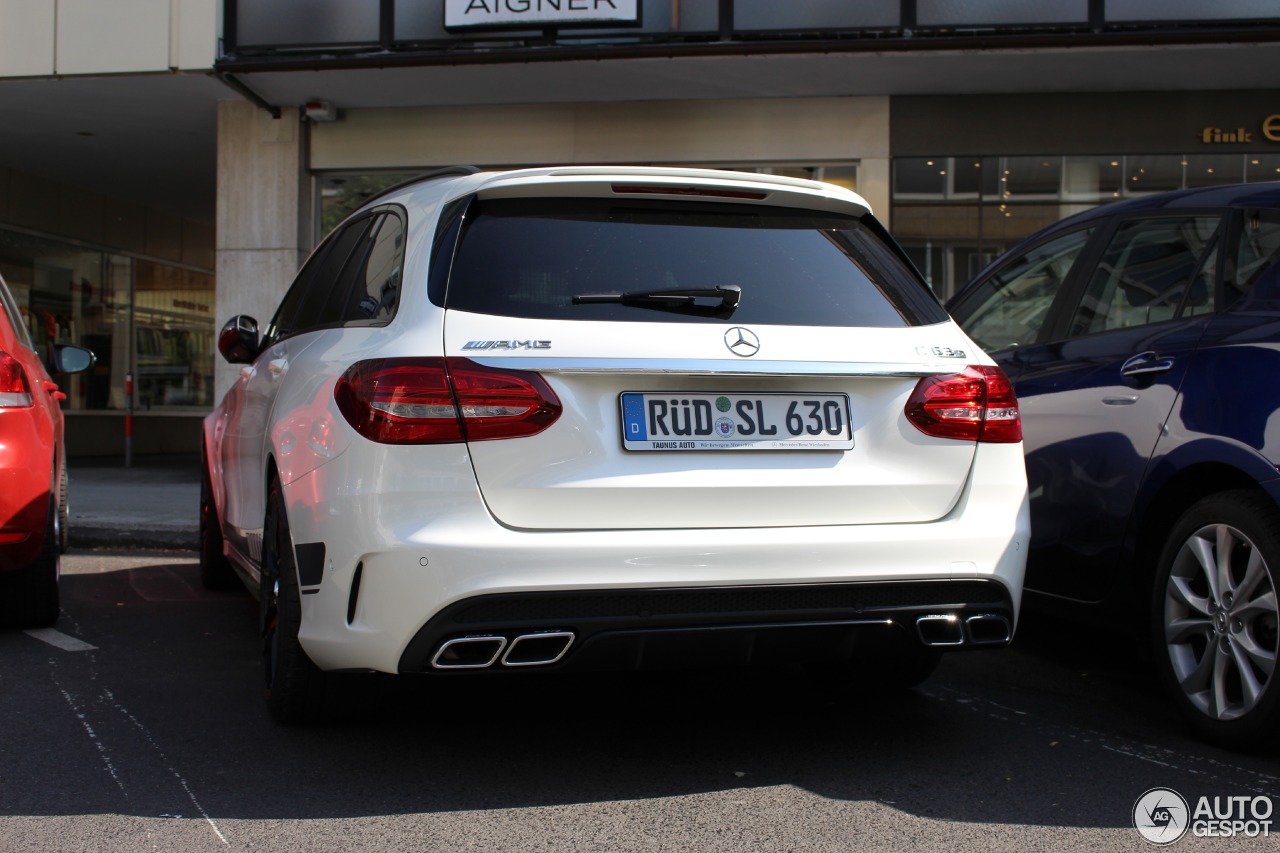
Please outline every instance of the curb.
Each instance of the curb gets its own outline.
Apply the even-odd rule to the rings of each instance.
[[[133,528],[125,529],[79,525],[72,525],[69,539],[70,549],[94,549],[109,548],[135,550],[198,550],[199,534],[197,529],[155,529]]]

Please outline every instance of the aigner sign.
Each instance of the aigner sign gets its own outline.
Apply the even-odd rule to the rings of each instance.
[[[533,26],[531,27],[639,24],[638,0],[445,0],[445,28]]]

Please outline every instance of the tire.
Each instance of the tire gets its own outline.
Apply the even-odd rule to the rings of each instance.
[[[202,464],[199,530],[199,557],[200,579],[204,589],[217,591],[233,589],[238,585],[238,577],[223,551],[223,538],[216,506],[212,493],[211,478],[206,464]]]
[[[1256,492],[1232,491],[1211,496],[1192,506],[1175,525],[1160,556],[1152,597],[1152,644],[1162,684],[1199,735],[1211,742],[1233,749],[1255,749],[1277,743],[1280,675],[1277,670],[1280,574],[1280,513],[1269,499]]]
[[[0,574],[0,612],[4,622],[20,628],[36,628],[52,626],[58,620],[60,606],[58,585],[60,568],[58,509],[56,497],[51,495],[42,546],[34,561],[26,567]]]
[[[57,509],[59,528],[58,544],[60,553],[66,553],[69,549],[69,475],[64,461],[59,479],[58,509]]]
[[[301,622],[301,607],[295,556],[279,481],[273,477],[268,490],[266,518],[264,522],[260,601],[260,623],[262,634],[262,658],[269,712],[276,721],[285,724],[300,724],[318,718],[324,711],[327,676],[307,657],[298,639]]]

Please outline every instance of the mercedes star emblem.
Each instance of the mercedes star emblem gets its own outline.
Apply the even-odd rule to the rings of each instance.
[[[750,330],[743,327],[733,327],[726,332],[724,338],[727,348],[736,355],[742,357],[750,357],[756,354],[760,348],[760,344],[758,336]]]

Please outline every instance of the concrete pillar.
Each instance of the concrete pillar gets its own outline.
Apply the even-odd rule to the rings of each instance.
[[[863,157],[859,162],[857,191],[870,205],[874,214],[886,228],[891,228],[890,158],[885,157]]]
[[[1096,158],[1065,158],[1062,194],[1066,199],[1079,198],[1083,203],[1059,205],[1058,216],[1064,218],[1086,210],[1090,210],[1098,205],[1101,182],[1101,167]]]
[[[265,328],[304,257],[306,181],[305,131],[296,108],[284,109],[280,119],[273,119],[269,113],[244,101],[221,101],[218,108],[216,236],[216,316],[219,329],[230,316],[250,314]],[[220,400],[236,379],[239,368],[216,357],[215,400]]]

